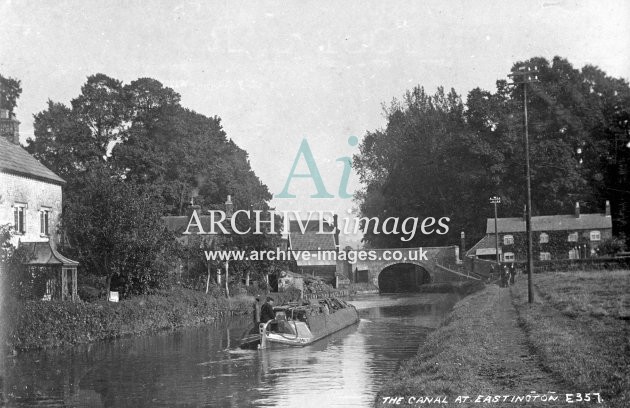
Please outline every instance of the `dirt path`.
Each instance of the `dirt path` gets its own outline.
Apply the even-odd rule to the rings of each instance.
[[[543,369],[537,357],[529,348],[525,332],[518,326],[518,315],[513,303],[509,288],[500,289],[497,305],[497,310],[492,315],[492,321],[497,336],[489,346],[494,351],[492,359],[480,367],[479,375],[483,377],[496,386],[496,390],[512,395],[526,395],[533,391],[539,393],[555,392],[564,399],[564,387],[554,379],[551,375]],[[539,406],[555,406],[550,403],[540,403]]]
[[[515,306],[512,290],[518,296],[523,289],[523,285],[518,285],[511,289],[489,285],[481,291],[463,299],[455,306],[445,325],[429,335],[416,356],[402,365],[398,373],[380,392],[380,396],[406,396],[413,395],[426,396],[449,395],[448,407],[477,407],[481,406],[504,407],[526,406],[547,408],[593,406],[605,408],[606,404],[587,403],[581,404],[568,402],[565,394],[583,391],[574,389],[542,366],[540,358],[531,347],[528,335],[519,323],[519,313]],[[380,408],[392,405],[379,404]],[[550,395],[555,400],[549,401]]]

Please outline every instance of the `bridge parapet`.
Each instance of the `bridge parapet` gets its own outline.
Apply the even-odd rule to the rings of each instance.
[[[431,278],[431,282],[442,282],[462,279],[455,274],[448,272],[448,269],[455,269],[457,264],[457,252],[458,248],[454,246],[446,247],[393,248],[381,249],[369,249],[372,256],[368,259],[357,262],[356,269],[368,271],[368,279],[379,287],[379,275],[385,269],[391,266],[399,264],[411,264],[419,266],[428,272]],[[447,270],[435,266],[440,265],[447,267]]]

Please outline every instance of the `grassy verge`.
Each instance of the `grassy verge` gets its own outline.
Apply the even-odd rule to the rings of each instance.
[[[493,343],[494,330],[487,317],[492,314],[501,288],[491,285],[457,303],[448,318],[440,328],[429,335],[414,358],[403,363],[398,371],[381,389],[376,400],[377,406],[392,406],[381,402],[385,396],[403,396],[402,405],[408,404],[410,396],[441,396],[472,395],[495,392],[492,385],[478,375],[478,370],[491,356],[493,351],[486,346]],[[453,403],[453,398],[449,398],[449,402]]]
[[[606,407],[629,407],[630,401],[630,271],[596,271],[541,274],[535,276],[536,302],[527,304],[527,283],[523,278],[510,290],[491,285],[459,302],[441,327],[429,335],[414,358],[403,363],[397,373],[382,388],[376,401],[377,406],[391,406],[392,402],[384,403],[382,397],[403,397],[399,405],[406,405],[410,396],[447,397],[449,404],[440,406],[477,406],[469,401],[462,404],[456,402],[454,397],[462,395],[528,395],[531,389],[539,392],[556,391],[561,399],[556,403],[541,403],[532,406],[581,406],[566,401],[564,393],[599,393],[605,403],[595,405]]]
[[[630,407],[630,320],[630,271],[621,271],[566,272],[535,275],[535,288],[538,295],[535,304],[528,305],[524,279],[513,290],[514,302],[519,314],[520,323],[528,335],[529,342],[545,368],[577,390],[600,392],[609,405],[615,407]]]
[[[202,324],[224,315],[250,313],[252,298],[248,296],[240,296],[228,299],[186,289],[176,289],[160,294],[138,297],[116,303],[102,301],[87,303],[29,301],[21,302],[4,299],[0,319],[0,329],[5,344],[17,350],[24,350],[76,344],[120,337]]]

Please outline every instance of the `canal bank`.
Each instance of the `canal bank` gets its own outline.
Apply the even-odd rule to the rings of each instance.
[[[418,343],[439,326],[461,296],[441,293],[358,296],[349,301],[359,309],[360,322],[306,347],[291,347],[280,350],[243,350],[238,347],[241,338],[251,327],[251,316],[235,316],[217,319],[206,325],[67,347],[31,351],[0,359],[0,400],[10,406],[29,407],[34,405],[91,407],[108,406],[161,407],[181,406],[296,407],[371,407],[378,391],[403,360],[410,358],[417,352]]]
[[[151,295],[137,296],[114,303],[103,300],[93,302],[23,301],[8,297],[2,299],[0,318],[0,344],[9,348],[8,353],[62,346],[71,346],[105,340],[146,334],[208,324],[221,317],[238,316],[251,314],[254,297],[244,294],[227,298],[222,294],[207,294],[203,292],[178,287]],[[463,296],[475,290],[476,286],[470,282],[454,282],[452,283],[430,284],[423,286],[424,293],[448,293]],[[268,293],[264,295],[273,297],[277,306],[289,301],[298,301],[301,291],[288,291],[279,293]],[[347,291],[321,293],[320,296],[348,295]]]
[[[468,396],[474,401],[478,396],[511,395],[528,395],[530,391],[545,392],[549,390],[561,391],[559,384],[540,369],[535,358],[530,355],[525,335],[518,326],[517,312],[513,305],[509,289],[490,285],[482,290],[459,301],[441,327],[429,335],[424,343],[420,345],[417,355],[402,364],[395,376],[382,388],[376,400],[376,405],[380,407],[392,406],[386,398],[402,397],[401,404],[415,405],[420,398],[439,398],[447,403],[440,406],[475,406],[473,401],[464,402],[456,401],[458,396]]]
[[[608,407],[627,407],[629,402],[630,364],[630,336],[628,293],[630,289],[630,271],[554,273],[536,276],[534,304],[527,303],[527,284],[524,278],[508,289],[492,285],[458,302],[442,326],[428,336],[412,359],[405,361],[387,384],[380,389],[374,405],[381,407],[396,405],[416,405],[439,399],[441,406],[477,406],[482,403],[498,406],[525,405],[547,407],[582,406],[576,401],[589,398],[590,402],[581,404]]]
[[[251,313],[253,297],[244,295],[227,298],[181,288],[174,289],[151,295],[139,296],[115,303],[104,301],[91,302],[31,301],[20,301],[9,298],[3,298],[0,326],[2,337],[2,344],[13,350],[23,351],[62,346],[71,346],[97,341],[145,334],[207,324],[221,317]]]

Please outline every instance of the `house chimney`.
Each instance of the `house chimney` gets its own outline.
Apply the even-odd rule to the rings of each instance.
[[[225,202],[226,210],[226,216],[227,218],[231,218],[233,214],[234,210],[233,205],[231,198],[231,194],[227,196],[227,201]]]
[[[579,202],[576,202],[575,207],[575,217],[578,218],[580,217],[580,207]]]
[[[187,217],[190,218],[195,210],[196,210],[199,216],[200,207],[199,205],[195,205],[194,202],[194,197],[192,197],[186,212]]]
[[[605,205],[605,216],[610,217],[611,215],[610,201],[608,200],[606,200]]]
[[[8,140],[12,143],[19,145],[19,126],[20,122],[16,120],[15,115],[11,113],[8,109],[0,108],[0,137],[6,138]]]
[[[460,238],[460,245],[459,250],[460,260],[463,260],[465,256],[465,232],[463,231],[461,231]]]

